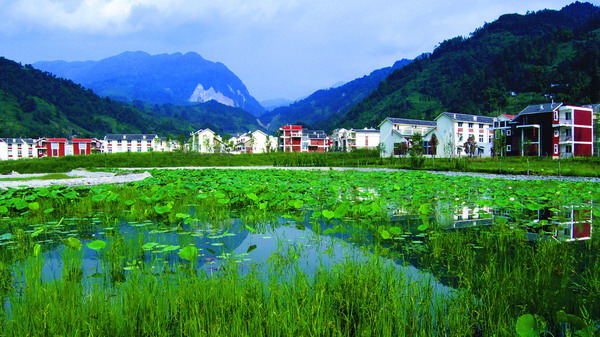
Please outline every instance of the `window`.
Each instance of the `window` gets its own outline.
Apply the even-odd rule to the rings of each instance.
[[[458,127],[462,127],[463,126],[463,122],[458,122]]]
[[[565,119],[567,120],[571,120],[571,112],[566,112],[565,115]]]
[[[556,129],[554,131],[554,137],[559,137],[559,131],[560,130]]]
[[[479,142],[482,143],[484,142],[484,136],[483,135],[479,135]]]
[[[493,142],[493,137],[494,136],[490,135],[489,136],[488,142],[491,143]]]
[[[512,134],[512,130],[508,129],[506,133],[507,136],[511,136]]]
[[[565,153],[572,153],[572,146],[570,145],[566,145],[565,148]]]
[[[572,130],[570,129],[565,129],[565,136],[568,138],[570,138],[572,134]]]
[[[554,144],[554,154],[558,154],[559,152],[559,146],[558,144]]]
[[[506,150],[507,152],[511,152],[512,148],[511,145],[506,145]]]
[[[471,128],[475,127],[474,126],[474,123],[468,123],[468,127]]]
[[[554,111],[554,120],[557,121],[558,121],[559,117],[559,115],[558,111]]]
[[[481,129],[484,129],[484,124],[479,124],[479,128]]]

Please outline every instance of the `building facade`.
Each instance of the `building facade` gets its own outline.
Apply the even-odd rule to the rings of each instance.
[[[587,157],[593,155],[593,108],[565,105],[561,103],[547,103],[536,105],[530,105],[523,110],[513,119],[509,123],[511,127],[507,135],[506,154],[513,156],[543,156],[555,158],[561,158],[577,156]]]
[[[381,156],[386,157],[406,155],[411,145],[412,138],[417,134],[421,135],[424,143],[425,154],[435,155],[435,152],[430,150],[429,141],[435,132],[437,126],[436,122],[432,121],[387,117],[379,126]]]
[[[348,152],[360,149],[375,149],[379,146],[380,140],[380,131],[377,129],[371,129],[367,128],[361,129],[348,129],[335,129],[331,138],[332,150],[339,152]]]
[[[35,140],[30,138],[0,138],[0,160],[12,160],[24,158],[38,158],[38,149],[37,144]]]
[[[329,138],[323,130],[306,130],[300,125],[284,125],[279,129],[278,146],[279,150],[283,152],[327,152],[329,148]]]
[[[494,118],[492,117],[446,112],[442,112],[435,120],[437,124],[437,136],[438,140],[437,149],[438,156],[448,157],[465,155],[486,156],[491,156],[492,152],[494,137],[493,126]],[[470,143],[472,151],[468,153],[466,143]]]
[[[142,152],[149,152],[158,150],[160,141],[158,136],[155,134],[109,134],[104,137],[102,144],[102,153]]]
[[[217,153],[221,151],[224,145],[220,136],[210,129],[206,128],[207,129],[201,129],[196,131],[191,134],[190,146],[190,150],[202,153]]]

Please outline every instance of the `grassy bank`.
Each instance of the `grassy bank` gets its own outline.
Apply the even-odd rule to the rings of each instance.
[[[410,169],[473,172],[544,175],[600,177],[600,158],[573,158],[556,160],[532,157],[476,158],[472,159],[468,158],[380,158],[377,151],[356,151],[351,153],[279,153],[234,155],[222,154],[202,154],[185,152],[163,153],[136,153],[98,154],[86,156],[72,156],[56,158],[26,159],[0,162],[0,174],[6,174],[15,171],[21,173],[35,173],[66,172],[78,168],[92,169],[105,168],[147,167],[232,166],[327,167],[380,167],[400,169]]]

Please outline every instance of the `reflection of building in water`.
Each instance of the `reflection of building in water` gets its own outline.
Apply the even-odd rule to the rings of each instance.
[[[485,225],[489,225],[493,223],[493,210],[488,206],[474,206],[472,207],[464,205],[455,208],[453,216],[453,220],[452,225],[448,228],[457,228],[477,226]]]
[[[570,206],[561,207],[560,212],[554,212],[554,218],[558,218],[558,220],[550,222],[556,226],[553,237],[558,239],[567,241],[586,240],[591,239],[593,218],[593,212],[590,204],[589,208]]]
[[[556,239],[563,241],[590,240],[593,230],[593,212],[591,204],[587,206],[563,206],[554,208],[549,207],[536,211],[523,210],[516,213],[508,210],[498,209],[487,206],[464,205],[443,207],[443,205],[439,205],[434,216],[429,217],[429,220],[449,229],[456,229],[492,225],[495,218],[500,217],[507,219],[509,224],[514,223],[517,218],[521,219],[525,216],[536,224],[544,224],[539,227],[531,227],[530,239],[533,239],[541,234],[547,237],[551,236]],[[422,219],[414,209],[407,209],[399,208],[389,214],[393,221],[402,221],[408,224],[420,223]]]

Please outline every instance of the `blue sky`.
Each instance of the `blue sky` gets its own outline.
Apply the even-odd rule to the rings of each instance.
[[[351,80],[392,64],[403,57],[411,59],[425,52],[430,52],[440,41],[460,35],[466,36],[474,30],[506,13],[522,13],[544,9],[561,9],[571,1],[545,0],[507,0],[503,1],[481,0],[412,0],[183,0],[0,0],[0,56],[24,63],[46,60],[63,60],[72,61],[97,60],[124,52],[141,50],[153,54],[194,51],[211,61],[222,62],[238,75],[258,100],[281,98],[295,99],[339,82]]]

